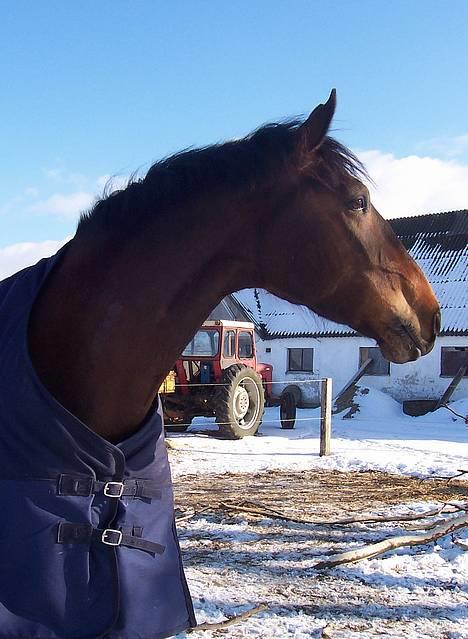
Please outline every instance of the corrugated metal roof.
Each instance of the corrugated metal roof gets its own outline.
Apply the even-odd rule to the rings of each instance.
[[[442,309],[442,322],[441,333],[448,335],[468,335],[468,210],[449,212],[393,219],[389,222],[412,256],[420,266],[433,287]],[[300,337],[347,336],[356,334],[348,327],[322,318],[305,307],[291,304],[262,289],[246,289],[233,294],[266,339],[295,336]]]

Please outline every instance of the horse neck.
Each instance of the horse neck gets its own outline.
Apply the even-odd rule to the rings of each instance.
[[[214,199],[209,207],[204,201],[155,221],[150,228],[128,241],[116,242],[117,235],[95,236],[92,241],[78,234],[71,244],[62,265],[53,276],[34,309],[30,327],[30,345],[33,361],[43,382],[62,404],[94,430],[112,441],[117,441],[135,431],[150,409],[160,384],[183,348],[210,312],[225,295],[240,288],[252,285],[255,280],[253,261],[254,220],[248,206],[231,197]]]

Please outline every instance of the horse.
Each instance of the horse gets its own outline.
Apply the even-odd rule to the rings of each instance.
[[[291,122],[263,127],[245,139],[181,153],[153,165],[145,178],[99,202],[80,222],[76,235],[34,306],[29,327],[29,349],[39,377],[58,400],[98,434],[115,442],[134,432],[149,411],[161,382],[186,344],[209,313],[224,296],[241,288],[261,287],[293,303],[305,305],[322,316],[347,325],[378,342],[386,359],[398,363],[408,362],[431,350],[439,322],[439,308],[426,278],[372,204],[359,162],[345,147],[326,135],[334,112],[336,99],[334,91],[325,105],[318,106],[304,123]]]
[[[92,468],[94,487],[86,499],[99,499],[108,524],[115,522],[116,510],[106,511],[109,502],[137,489],[142,463],[129,463],[131,471],[116,470],[120,457],[116,450],[136,438],[157,410],[157,391],[174,362],[208,314],[228,294],[244,288],[259,287],[375,339],[387,359],[400,364],[430,353],[440,326],[439,305],[426,278],[371,202],[364,167],[350,150],[328,135],[337,100],[334,89],[325,103],[317,106],[307,118],[266,125],[242,139],[181,152],[154,164],[143,179],[135,179],[122,189],[107,195],[81,216],[75,236],[60,252],[33,295],[27,315],[27,355],[34,383],[67,423],[80,424],[90,446],[119,457],[111,470],[99,475],[102,460]],[[80,637],[79,615],[69,603],[52,622],[47,616],[40,622],[61,637]],[[60,520],[58,538],[69,549],[76,542],[92,544],[97,534],[93,520],[70,529]],[[136,523],[130,532],[115,527],[99,530],[99,541],[108,546],[131,545],[138,549]],[[66,498],[82,494],[86,461],[74,479],[63,479]],[[158,637],[194,624],[188,603],[184,620],[161,627]],[[40,618],[47,601],[27,614],[27,620]],[[92,617],[86,622],[89,635],[98,636],[98,625]],[[103,592],[101,583],[85,596],[97,601]],[[134,637],[122,621],[115,637]],[[14,597],[0,591],[0,600],[15,608]],[[55,442],[50,434],[48,446],[35,455],[34,464]],[[110,612],[105,636],[114,637]],[[141,585],[136,610],[147,597]],[[132,595],[124,580],[122,600]],[[158,554],[155,542],[142,550]],[[28,632],[10,622],[18,636]],[[171,492],[165,507],[171,519]],[[161,485],[168,486],[171,480],[166,473]],[[124,486],[124,476],[137,485]]]

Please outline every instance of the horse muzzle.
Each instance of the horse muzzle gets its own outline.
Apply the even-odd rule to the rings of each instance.
[[[436,337],[440,329],[440,311],[436,311],[432,321],[431,337],[428,339],[423,338],[420,331],[412,322],[406,320],[395,322],[387,331],[384,337],[378,341],[384,357],[392,362],[402,364],[408,362],[417,360],[421,356],[426,355],[433,349]]]

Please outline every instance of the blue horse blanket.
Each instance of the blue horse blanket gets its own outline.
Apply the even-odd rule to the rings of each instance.
[[[195,625],[193,609],[183,570],[174,522],[173,494],[160,411],[155,407],[138,432],[118,445],[113,445],[96,434],[54,399],[37,376],[29,356],[27,332],[31,308],[49,273],[61,257],[61,252],[0,282],[0,639],[162,639]]]

